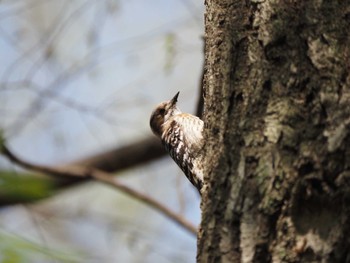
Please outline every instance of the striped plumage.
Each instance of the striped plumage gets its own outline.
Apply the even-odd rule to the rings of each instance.
[[[200,164],[199,157],[200,156],[203,144],[203,138],[202,134],[203,128],[203,121],[193,115],[187,113],[183,113],[176,107],[177,100],[179,93],[177,93],[172,100],[164,102],[158,105],[151,115],[150,124],[153,133],[160,138],[163,144],[170,155],[182,170],[191,183],[200,191],[203,184],[203,169]]]

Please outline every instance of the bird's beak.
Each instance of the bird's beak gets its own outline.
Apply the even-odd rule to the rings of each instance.
[[[172,106],[175,106],[177,102],[177,99],[179,95],[179,92],[177,92],[175,96],[172,98],[170,102]]]

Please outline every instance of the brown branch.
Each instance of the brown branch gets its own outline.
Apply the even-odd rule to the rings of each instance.
[[[200,84],[199,87],[199,94],[197,102],[196,113],[194,114],[200,118],[204,117],[203,116],[204,102],[204,96],[203,91],[204,93],[203,87],[204,69],[204,67],[203,67]]]
[[[61,188],[72,186],[90,180],[92,177],[70,176],[65,176],[64,170],[72,171],[75,169],[85,167],[84,169],[98,169],[107,172],[114,172],[118,171],[146,163],[165,155],[165,151],[160,142],[155,138],[150,137],[133,143],[129,145],[103,152],[99,154],[76,161],[70,164],[57,166],[54,169],[61,172],[60,176],[51,177],[52,182],[51,183],[57,190]],[[15,162],[17,161],[11,159],[9,154],[8,158]],[[0,206],[7,204],[0,202]],[[44,173],[49,174],[50,172],[41,171]],[[27,167],[29,169],[33,168]]]
[[[198,97],[197,102],[196,113],[194,114],[200,118],[204,117],[203,116],[204,104],[204,98],[205,96],[203,86],[204,88],[204,83],[205,67],[204,62],[203,62],[201,75],[198,90]],[[203,37],[204,47],[203,51],[203,55],[204,57],[205,49],[205,42]]]
[[[124,169],[145,163],[165,155],[165,151],[160,142],[155,136],[141,140],[135,142],[126,146],[104,152],[81,160],[73,163],[78,165],[91,167],[108,172],[112,172]]]
[[[100,182],[104,183],[113,187],[135,199],[140,201],[166,216],[170,219],[190,232],[196,236],[197,230],[195,226],[194,226],[184,218],[171,210],[164,205],[149,196],[137,191],[126,185],[120,182],[114,177],[110,174],[93,168],[78,166],[62,167],[52,167],[40,165],[33,164],[23,160],[14,154],[4,145],[2,145],[2,154],[10,160],[18,165],[30,170],[58,177],[88,178],[92,178]]]

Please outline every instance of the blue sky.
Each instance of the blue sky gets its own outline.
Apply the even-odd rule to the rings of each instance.
[[[42,164],[59,164],[71,161],[151,135],[148,123],[150,113],[155,105],[180,91],[179,106],[185,111],[194,112],[203,60],[203,3],[195,1],[135,1],[52,1],[32,0],[28,1],[2,1],[0,5],[0,53],[3,62],[0,66],[0,113],[2,117],[0,125],[4,130],[11,148],[25,159]],[[25,207],[15,207],[0,211],[0,229],[15,233],[52,249],[64,249],[68,246],[87,255],[106,262],[114,262],[117,257],[127,262],[194,262],[196,243],[195,238],[144,205],[125,197],[114,190],[95,183],[90,183],[65,192],[29,210]],[[165,158],[148,165],[123,172],[122,178],[127,183],[159,199],[197,224],[199,220],[199,197],[170,158]],[[2,167],[15,168],[5,160],[0,159]],[[33,223],[32,217],[38,217],[39,227]]]

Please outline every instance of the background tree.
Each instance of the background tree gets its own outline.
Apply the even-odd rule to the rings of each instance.
[[[206,41],[204,86],[205,100],[205,119],[206,153],[208,191],[202,201],[202,221],[199,236],[197,261],[203,262],[350,262],[349,186],[348,181],[350,173],[350,77],[349,73],[350,19],[350,1],[265,1],[207,0],[205,19]]]
[[[162,146],[149,129],[149,117],[155,105],[181,91],[179,106],[189,112],[195,111],[203,54],[203,3],[191,0],[146,1],[91,0],[59,1],[27,0],[23,1],[1,1],[0,6],[0,106],[0,129],[6,144],[0,143],[0,172],[0,262],[153,262],[192,262],[196,253],[196,228],[200,221],[199,196],[187,181],[170,158],[158,158],[165,156]]]

